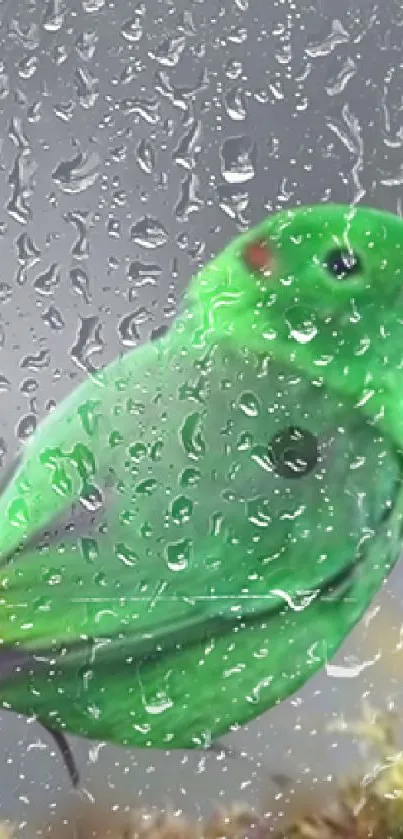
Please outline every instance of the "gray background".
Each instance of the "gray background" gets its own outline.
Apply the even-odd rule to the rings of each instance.
[[[258,222],[265,213],[294,203],[323,201],[364,202],[400,212],[403,177],[402,153],[403,131],[401,78],[403,14],[400,2],[361,0],[269,0],[146,0],[137,4],[126,0],[3,0],[0,4],[0,418],[0,452],[3,471],[53,400],[59,400],[93,367],[103,365],[121,351],[148,338],[153,329],[173,319],[181,290],[198,267],[244,226]],[[399,649],[403,574],[398,567],[380,597],[327,671],[312,680],[302,692],[228,740],[244,753],[231,761],[218,755],[137,753],[71,739],[87,790],[104,804],[170,803],[189,812],[204,812],[224,797],[236,797],[278,812],[290,806],[270,781],[271,773],[287,772],[294,778],[294,789],[327,791],[334,775],[359,756],[350,738],[324,732],[327,722],[340,712],[349,717],[359,712],[362,697],[401,709],[402,654]],[[39,726],[3,713],[1,725],[0,813],[23,825],[45,809],[51,812],[71,794],[61,759]]]

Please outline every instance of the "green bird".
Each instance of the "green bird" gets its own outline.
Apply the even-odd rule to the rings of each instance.
[[[189,283],[179,315],[165,334],[117,359],[104,370],[90,376],[43,421],[27,443],[0,496],[0,696],[3,707],[35,717],[63,743],[63,731],[134,747],[202,749],[293,693],[332,656],[363,613],[399,556],[402,530],[403,354],[403,220],[390,213],[341,205],[318,205],[279,212],[236,238]]]

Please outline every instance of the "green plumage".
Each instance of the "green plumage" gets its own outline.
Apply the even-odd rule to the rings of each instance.
[[[403,221],[391,214],[339,206],[322,206],[279,213],[235,240],[192,281],[177,319],[164,337],[125,355],[96,377],[89,378],[44,421],[24,448],[19,466],[0,496],[0,697],[6,707],[36,716],[49,727],[135,746],[199,747],[254,717],[294,691],[329,659],[365,610],[399,555],[403,506],[401,487],[402,393],[402,275]]]

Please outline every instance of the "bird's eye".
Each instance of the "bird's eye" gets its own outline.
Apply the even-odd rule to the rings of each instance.
[[[298,478],[306,476],[315,468],[319,458],[319,449],[318,442],[315,436],[307,430],[297,427],[291,426],[282,430],[275,435],[270,442],[269,447],[269,458],[273,466],[274,471],[283,477],[290,478]]]
[[[333,250],[328,256],[325,261],[325,266],[329,274],[338,280],[343,280],[348,279],[362,272],[362,265],[360,257],[352,251],[346,250]]]

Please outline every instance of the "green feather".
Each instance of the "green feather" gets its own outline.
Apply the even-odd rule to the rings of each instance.
[[[402,524],[400,347],[403,223],[398,217],[368,209],[322,206],[278,214],[235,240],[191,281],[179,315],[167,335],[118,359],[102,373],[88,379],[43,422],[22,451],[20,463],[0,497],[0,627],[3,650],[0,654],[0,695],[4,705],[27,715],[34,714],[49,727],[136,746],[197,747],[258,715],[300,687],[332,655],[361,616],[399,556]],[[268,266],[252,271],[249,245],[263,242]]]

